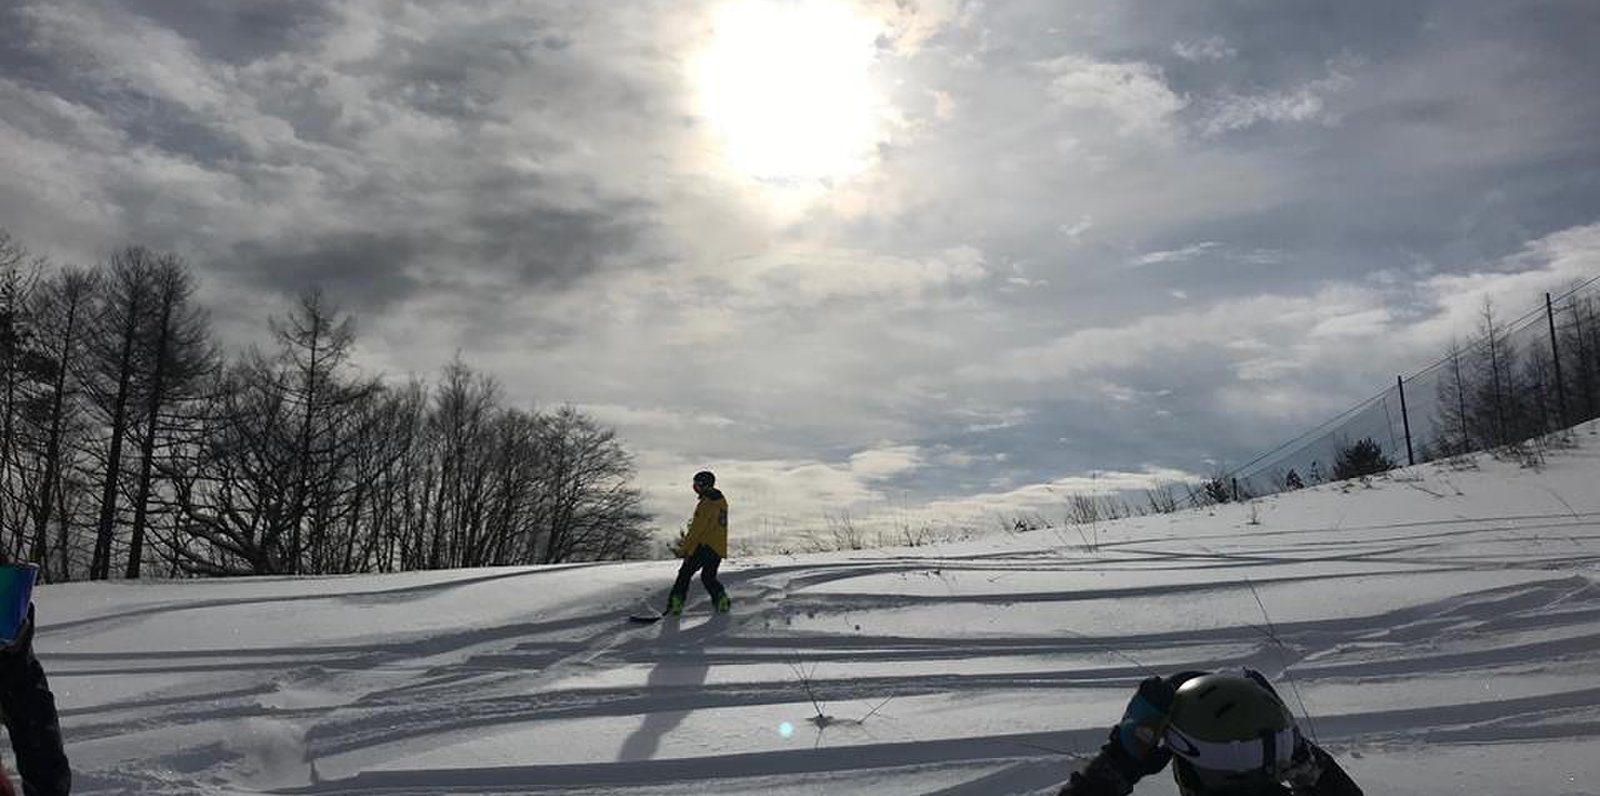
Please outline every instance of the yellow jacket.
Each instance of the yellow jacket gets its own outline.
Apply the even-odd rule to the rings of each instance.
[[[709,545],[720,557],[727,558],[728,504],[720,490],[710,488],[701,493],[689,528],[681,545],[680,555],[686,557],[693,554],[700,544]]]

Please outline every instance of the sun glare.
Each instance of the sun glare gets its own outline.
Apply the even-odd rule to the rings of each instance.
[[[763,181],[817,181],[840,178],[867,167],[879,138],[880,100],[871,77],[881,26],[841,0],[744,0],[723,6],[714,19],[713,39],[693,65],[702,115],[716,138],[730,169]]]

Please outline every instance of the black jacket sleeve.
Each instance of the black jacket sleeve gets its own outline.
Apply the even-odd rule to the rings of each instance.
[[[33,652],[32,641],[34,632],[33,608],[30,604],[28,620],[22,632],[12,644],[0,650],[0,707],[16,758],[25,796],[66,796],[70,792],[71,774],[63,743],[56,706],[43,669]]]
[[[1057,796],[1128,796],[1137,782],[1145,776],[1159,771],[1170,758],[1163,756],[1142,769],[1127,757],[1113,737],[1084,768],[1071,774],[1070,779],[1059,792]],[[1307,742],[1306,747],[1312,758],[1312,765],[1305,770],[1305,781],[1292,783],[1287,792],[1297,796],[1364,796],[1363,792],[1334,759],[1318,746]]]
[[[1170,759],[1170,755],[1162,749],[1157,757],[1142,767],[1134,761],[1122,749],[1116,737],[1117,729],[1113,728],[1108,741],[1083,769],[1072,773],[1069,780],[1059,792],[1058,796],[1126,796],[1132,792],[1133,785],[1145,776],[1160,771]]]

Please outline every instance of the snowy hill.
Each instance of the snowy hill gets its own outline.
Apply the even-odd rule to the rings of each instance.
[[[38,649],[57,694],[79,793],[509,794],[1051,794],[1120,712],[1132,686],[1150,670],[1251,665],[1294,687],[1290,700],[1315,735],[1372,794],[1598,794],[1600,783],[1600,428],[1579,428],[1580,449],[1555,452],[1537,472],[1481,455],[1473,466],[1427,465],[1362,484],[1338,484],[1216,509],[928,547],[729,561],[724,570],[737,602],[731,618],[709,616],[699,584],[683,620],[638,627],[623,617],[642,602],[660,603],[675,568],[671,562],[415,573],[388,576],[43,586]],[[1137,794],[1174,793],[1166,774],[1141,782]]]

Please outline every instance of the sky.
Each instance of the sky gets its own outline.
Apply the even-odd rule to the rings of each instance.
[[[508,401],[538,408],[570,403],[615,427],[639,463],[638,484],[667,526],[688,516],[692,472],[715,469],[733,504],[735,532],[778,534],[845,523],[997,522],[1027,511],[1062,514],[1065,495],[1203,475],[1269,448],[1433,361],[1454,336],[1470,335],[1486,296],[1519,315],[1542,296],[1600,272],[1600,98],[1591,85],[1600,68],[1600,6],[1588,0],[1377,0],[1346,3],[1142,0],[747,0],[632,2],[12,0],[0,6],[0,227],[59,262],[93,263],[130,242],[179,252],[194,266],[219,335],[256,341],[292,295],[315,283],[358,318],[361,364],[396,379],[435,372],[455,355],[500,379]]]

